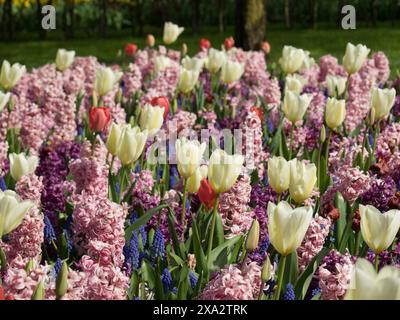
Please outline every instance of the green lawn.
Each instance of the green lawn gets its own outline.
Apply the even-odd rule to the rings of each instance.
[[[270,42],[272,49],[269,61],[274,62],[280,57],[282,46],[288,44],[310,50],[312,57],[318,58],[322,55],[330,53],[336,56],[341,60],[347,42],[364,43],[374,51],[381,50],[387,54],[390,60],[392,72],[400,68],[400,27],[361,28],[354,30],[322,29],[318,30],[299,29],[290,31],[279,27],[269,27],[266,33],[266,38]],[[98,57],[100,61],[107,63],[118,62],[117,52],[128,42],[136,42],[140,46],[144,46],[144,39],[129,36],[128,31],[124,31],[107,39],[81,39],[65,41],[58,33],[49,34],[49,39],[45,41],[38,41],[35,34],[24,36],[25,41],[17,41],[6,43],[0,41],[0,59],[7,59],[13,62],[19,62],[25,64],[29,67],[36,67],[53,60],[57,49],[61,47],[75,50],[79,56],[94,55]],[[222,34],[218,33],[216,29],[208,28],[200,34],[194,35],[187,29],[174,46],[179,49],[182,43],[186,42],[191,54],[197,51],[198,42],[201,37],[209,38],[215,47],[219,47],[225,37],[234,33],[232,28]],[[155,38],[161,41],[161,35],[159,31]]]

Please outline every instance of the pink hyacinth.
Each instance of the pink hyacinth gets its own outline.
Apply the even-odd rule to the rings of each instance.
[[[259,289],[261,285],[261,269],[256,262],[251,262],[249,265],[245,264],[242,269],[235,265],[230,265],[215,273],[199,297],[199,300],[252,300],[257,299],[257,294],[259,293]]]
[[[385,128],[379,135],[376,142],[377,146],[376,147],[376,156],[378,159],[382,159],[390,157],[394,154],[398,153],[400,150],[400,123],[392,123]]]
[[[253,219],[254,213],[248,209],[248,205],[250,201],[251,188],[250,181],[250,177],[246,174],[242,174],[238,179],[231,189],[227,192],[221,194],[219,204],[219,212],[221,216],[224,228],[226,231],[226,237],[229,238],[246,233],[250,227]]]
[[[300,271],[304,271],[304,270],[311,261],[321,250],[325,242],[325,239],[329,233],[331,223],[329,218],[327,219],[320,216],[315,216],[311,222],[304,239],[301,245],[297,250]]]
[[[348,288],[349,288],[351,276],[353,268],[353,263],[351,259],[351,256],[347,253],[343,255],[336,251],[332,251],[329,255],[324,258],[324,263],[320,266],[318,270],[319,278],[319,285],[321,289],[321,298],[324,300],[339,300],[343,298]]]
[[[129,64],[128,69],[124,74],[122,78],[122,80],[124,84],[124,97],[129,98],[139,90],[141,89],[142,83],[142,75],[139,67],[135,64],[130,63],[132,64]]]
[[[320,82],[324,82],[326,80],[326,76],[329,75],[334,75],[338,76],[347,77],[346,71],[344,70],[343,66],[340,66],[336,57],[334,57],[331,55],[325,55],[320,58],[319,63],[320,68],[319,79]]]

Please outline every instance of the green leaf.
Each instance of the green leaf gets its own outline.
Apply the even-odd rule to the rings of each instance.
[[[202,247],[200,238],[197,225],[196,219],[193,219],[192,223],[193,235],[193,245],[194,251],[198,265],[203,272],[204,272],[208,275],[208,271],[207,267],[206,258]]]
[[[189,273],[189,269],[186,265],[181,269],[180,274],[180,278],[178,286],[177,300],[186,300],[188,291],[189,289],[189,281],[188,277]]]
[[[141,216],[131,225],[125,230],[125,237],[126,241],[129,241],[132,233],[135,229],[136,230],[143,225],[144,225],[151,219],[153,215],[160,211],[162,209],[168,207],[168,205],[161,205],[151,209]]]
[[[216,221],[215,232],[215,236],[213,244],[214,247],[216,247],[224,243],[225,239],[224,234],[224,230],[222,221],[221,216],[220,214],[217,214]]]
[[[215,248],[211,251],[210,256],[208,262],[208,269],[210,273],[218,270],[227,265],[232,258],[232,253],[236,251],[235,250],[237,243],[244,237],[240,236],[236,236],[236,237],[230,239],[221,245]]]
[[[297,299],[304,299],[313,276],[319,265],[324,257],[329,253],[330,249],[328,248],[323,248],[312,260],[300,276],[296,282],[294,291]]]
[[[342,195],[338,192],[337,191],[335,198],[335,207],[339,210],[340,216],[336,223],[334,230],[335,234],[335,240],[336,246],[338,249],[339,245],[339,240],[342,238],[343,234],[346,224],[346,218],[347,214],[346,209],[346,203]]]
[[[182,248],[179,241],[178,236],[176,232],[175,221],[175,216],[173,213],[173,209],[169,207],[168,208],[169,211],[168,216],[168,225],[172,241],[173,247],[176,253],[183,259],[187,258],[185,252]]]

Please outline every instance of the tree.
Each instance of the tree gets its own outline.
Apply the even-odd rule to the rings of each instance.
[[[107,28],[107,0],[99,0],[100,14],[100,21],[99,26],[100,36],[104,38],[105,36],[106,38]]]
[[[70,39],[74,38],[75,18],[75,0],[65,0],[63,16],[65,37],[68,39]]]
[[[200,30],[200,5],[201,1],[199,0],[193,0],[192,9],[192,28],[194,33],[198,33]]]
[[[2,26],[2,31],[3,35],[6,40],[10,40],[14,38],[14,26],[13,15],[12,11],[13,7],[12,0],[5,0],[4,7],[3,6]]]
[[[224,30],[224,19],[225,11],[224,0],[217,0],[218,19],[218,22],[219,32],[223,32]]]
[[[318,11],[318,0],[309,0],[309,11],[310,17],[309,24],[311,28],[316,29],[317,25]]]
[[[292,27],[291,20],[291,2],[290,0],[286,0],[284,1],[284,5],[285,23],[287,28],[291,28]]]
[[[265,0],[236,0],[236,13],[235,36],[236,44],[246,50],[260,49],[261,44],[264,39],[266,26],[266,17]]]

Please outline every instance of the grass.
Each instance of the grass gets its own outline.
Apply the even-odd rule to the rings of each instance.
[[[275,63],[280,56],[282,47],[289,44],[294,46],[303,48],[310,51],[312,56],[317,59],[321,56],[329,53],[341,59],[347,42],[362,43],[366,45],[374,51],[384,51],[390,60],[392,72],[400,68],[400,27],[394,27],[384,26],[376,28],[359,28],[355,30],[345,30],[330,28],[326,28],[319,30],[298,29],[294,30],[288,30],[281,27],[272,26],[267,29],[266,38],[270,43],[272,50],[268,60]],[[35,40],[36,34],[22,36],[25,41],[16,41],[5,43],[0,43],[0,59],[6,59],[12,62],[19,62],[31,68],[53,61],[58,48],[74,49],[79,56],[95,55],[100,61],[107,63],[120,62],[121,58],[116,54],[129,42],[136,42],[140,47],[144,47],[144,39],[130,36],[125,30],[106,39],[88,38],[69,40],[63,40],[61,34],[55,31],[48,35],[48,40],[43,41]],[[195,53],[198,48],[198,42],[201,37],[209,38],[215,47],[219,47],[224,38],[233,34],[232,27],[223,33],[218,33],[215,28],[207,28],[201,33],[195,36],[188,30],[181,36],[173,47],[178,50],[183,42],[187,43],[189,50],[189,54]],[[160,31],[154,33],[157,40],[161,39]]]

